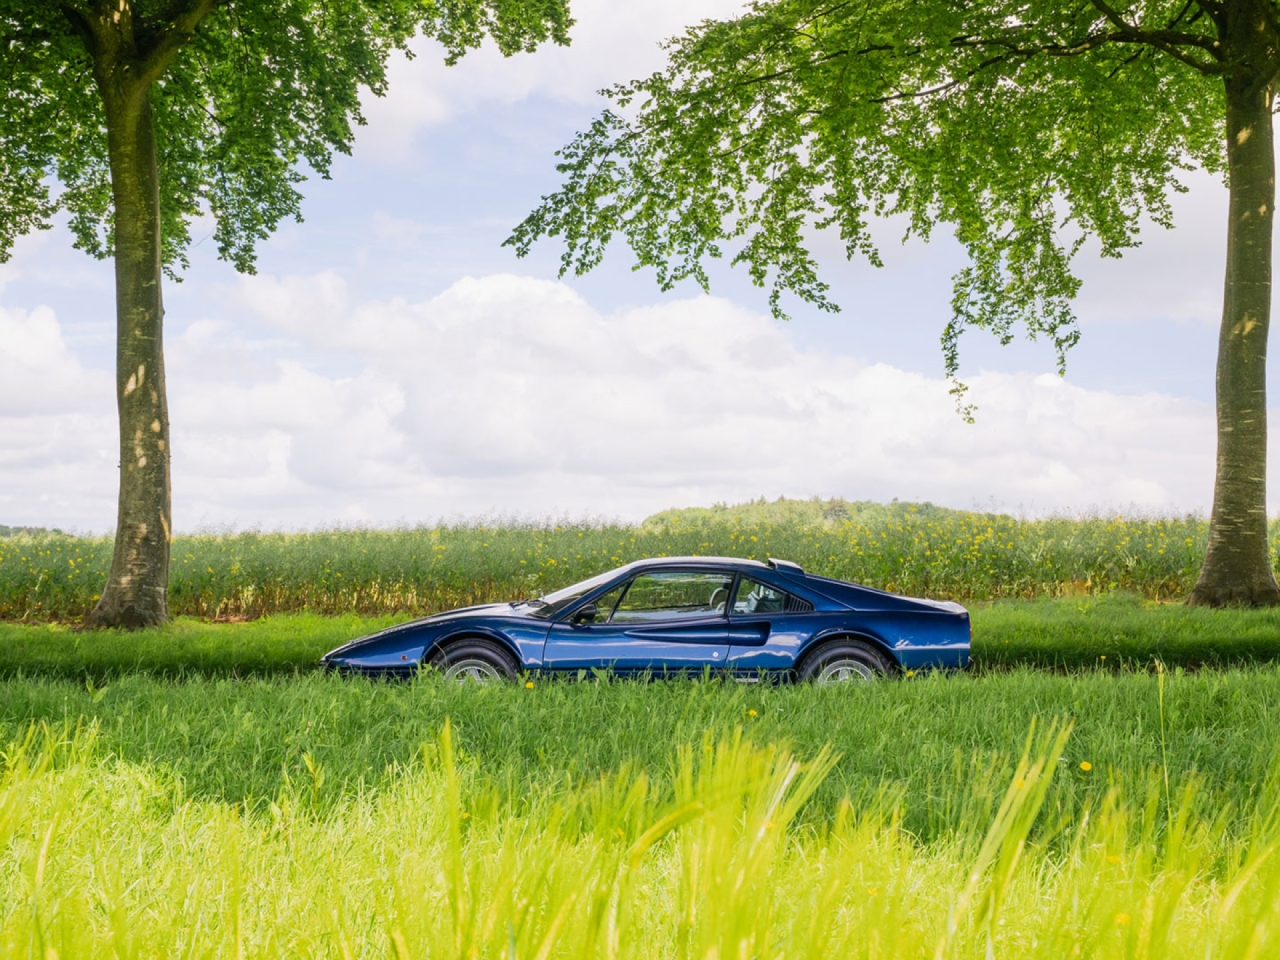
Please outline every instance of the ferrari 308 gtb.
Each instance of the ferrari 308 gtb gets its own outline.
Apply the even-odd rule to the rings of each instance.
[[[641,560],[538,598],[464,608],[414,620],[350,642],[326,654],[320,662],[330,669],[373,675],[409,675],[421,667],[433,668],[452,680],[481,683],[515,679],[521,674],[606,670],[621,674],[717,673],[748,680],[771,676],[825,684],[872,680],[908,670],[963,668],[968,662],[971,635],[969,613],[957,603],[903,597],[851,583],[805,573],[794,563],[771,559],[768,563],[734,558],[687,557]]]

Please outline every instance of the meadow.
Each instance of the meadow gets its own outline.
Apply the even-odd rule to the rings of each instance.
[[[108,541],[27,530],[0,542],[0,956],[49,957],[645,957],[719,959],[761,957],[1263,957],[1277,954],[1280,888],[1280,611],[1190,609],[1176,602],[1194,578],[1205,536],[1198,518],[1024,520],[910,504],[789,501],[660,514],[641,525],[474,523],[409,530],[193,536],[174,541],[173,622],[157,630],[85,632],[75,627],[105,575]],[[347,639],[438,607],[537,593],[640,556],[690,553],[788,557],[814,570],[907,592],[964,599],[974,618],[974,669],[965,675],[923,675],[848,689],[736,684],[711,677],[651,682],[589,675],[492,688],[454,687],[429,674],[402,684],[340,678],[316,670],[317,656]]]
[[[6,740],[0,784],[0,947],[11,956],[358,957],[1260,957],[1274,955],[1280,884],[1280,773],[1274,752],[1280,670],[1255,668],[1160,674],[1080,672],[1065,677],[1027,669],[983,677],[929,677],[859,688],[748,687],[703,680],[664,682],[565,681],[486,689],[456,687],[429,676],[410,684],[381,684],[322,675],[242,681],[126,676],[104,686],[51,679],[0,682],[0,728]]]
[[[419,613],[545,592],[641,557],[697,554],[789,559],[814,572],[909,594],[971,601],[1093,595],[1121,590],[1152,599],[1181,598],[1194,583],[1207,538],[1203,518],[1061,517],[1025,520],[1004,514],[957,511],[914,502],[884,505],[815,500],[774,502],[660,513],[638,525],[540,522],[471,522],[392,530],[342,529],[304,533],[212,533],[174,538],[170,586],[171,613],[211,619],[254,618],[274,613],[308,611],[325,615]],[[0,620],[79,620],[92,608],[106,576],[112,546],[109,538],[24,533],[0,539]]]

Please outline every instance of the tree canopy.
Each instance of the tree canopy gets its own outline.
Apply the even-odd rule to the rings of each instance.
[[[1195,3],[1145,3],[1111,16],[1103,3],[1006,0],[967,5],[945,2],[772,0],[756,3],[738,20],[705,23],[670,42],[667,69],[606,91],[618,108],[607,110],[561,153],[565,184],[516,229],[511,241],[523,255],[542,234],[564,238],[563,269],[584,272],[598,263],[614,233],[625,237],[641,266],[654,267],[664,289],[690,276],[706,287],[704,260],[728,254],[770,292],[770,307],[781,317],[786,291],[822,309],[835,310],[810,248],[811,228],[837,230],[849,255],[881,263],[870,229],[873,216],[905,215],[907,234],[928,239],[939,224],[951,227],[971,261],[955,278],[954,313],[944,333],[946,372],[958,371],[957,338],[966,326],[985,328],[1007,342],[1018,323],[1055,344],[1060,368],[1078,335],[1070,302],[1080,286],[1071,263],[1086,237],[1095,237],[1107,257],[1135,245],[1142,216],[1170,223],[1169,193],[1183,189],[1177,175],[1192,165],[1223,168],[1221,85],[1204,80],[1219,64],[1201,48],[1214,42]]]
[[[566,0],[185,0],[0,0],[0,78],[7,95],[0,99],[0,258],[7,258],[17,236],[50,226],[55,213],[66,211],[77,246],[100,258],[112,255],[114,220],[107,129],[95,60],[114,53],[134,70],[134,81],[148,88],[155,129],[164,263],[171,269],[184,266],[193,218],[211,214],[218,253],[241,271],[253,271],[256,247],[284,217],[300,218],[302,165],[327,178],[334,151],[348,153],[362,118],[361,93],[385,94],[388,56],[419,34],[440,40],[451,63],[490,36],[505,54],[532,49],[547,39],[566,44],[570,20]],[[105,31],[98,24],[115,19],[117,30]]]

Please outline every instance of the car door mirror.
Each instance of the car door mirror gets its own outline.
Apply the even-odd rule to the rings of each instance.
[[[597,604],[593,603],[588,603],[574,613],[570,620],[571,625],[578,626],[593,623],[598,615],[599,611]]]

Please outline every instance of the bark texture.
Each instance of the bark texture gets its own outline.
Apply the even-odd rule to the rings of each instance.
[[[87,620],[89,626],[141,627],[166,621],[171,529],[169,430],[162,343],[161,228],[156,144],[146,78],[139,77],[129,34],[116,21],[97,32],[96,74],[105,105],[114,207],[114,251],[117,299],[117,396],[120,432],[120,478],[117,529],[111,568],[101,598]]]
[[[1268,70],[1249,68],[1269,62],[1274,53],[1264,14],[1257,2],[1232,4],[1224,33],[1229,54],[1234,51],[1242,68],[1226,76],[1226,131],[1230,198],[1224,302],[1216,375],[1216,397],[1218,440],[1215,487],[1206,557],[1189,603],[1218,606],[1229,604],[1274,605],[1280,602],[1280,594],[1269,557],[1266,505],[1267,427],[1266,418],[1266,349],[1270,319],[1272,238],[1275,194],[1275,166],[1272,118],[1273,84]]]

